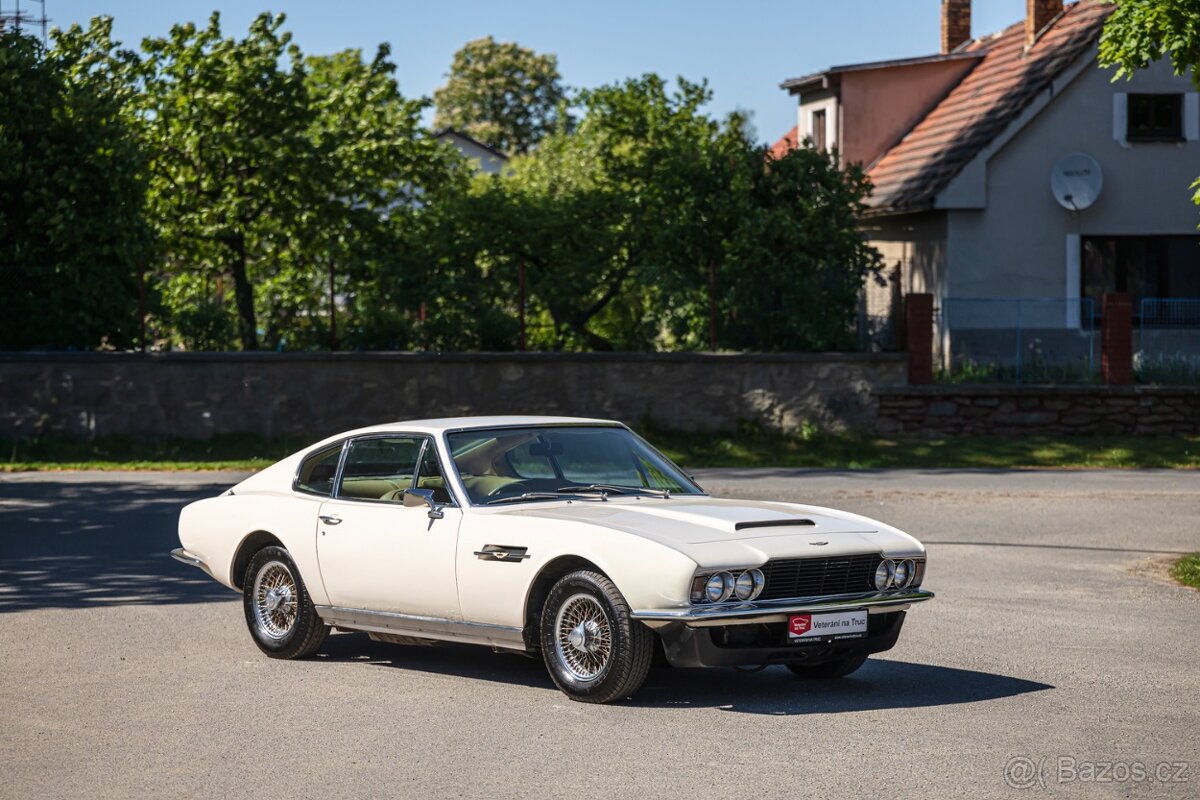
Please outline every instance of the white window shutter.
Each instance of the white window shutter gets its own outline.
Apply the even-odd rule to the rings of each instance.
[[[1184,130],[1185,140],[1194,141],[1200,140],[1200,95],[1196,92],[1185,92],[1184,97]]]
[[[1113,138],[1124,147],[1128,147],[1127,136],[1127,101],[1128,95],[1125,93],[1114,93],[1113,98]]]

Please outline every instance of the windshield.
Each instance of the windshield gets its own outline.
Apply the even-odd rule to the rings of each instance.
[[[550,500],[577,495],[597,496],[626,494],[665,497],[670,493],[704,494],[679,468],[630,431],[620,427],[580,426],[550,426],[475,430],[448,434],[451,457],[472,503],[514,502],[526,494],[529,501]]]

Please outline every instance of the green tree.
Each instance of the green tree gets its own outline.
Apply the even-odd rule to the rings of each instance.
[[[150,255],[151,236],[141,214],[145,187],[140,175],[144,163],[125,111],[130,88],[129,71],[135,57],[118,49],[111,39],[111,19],[99,18],[86,30],[76,26],[65,32],[56,31],[49,52],[35,39],[10,30],[0,34],[0,181],[0,260],[5,312],[0,318],[0,349],[130,346],[138,337],[138,267]]]
[[[1099,64],[1103,67],[1117,67],[1113,80],[1132,78],[1133,73],[1165,57],[1169,58],[1176,74],[1182,76],[1191,73],[1193,85],[1200,91],[1200,73],[1195,69],[1200,63],[1200,0],[1121,0],[1105,22],[1099,45]],[[1194,202],[1200,205],[1200,177],[1192,183]]]
[[[412,346],[415,319],[420,315],[419,279],[424,263],[417,260],[423,244],[422,214],[465,191],[470,170],[458,151],[430,136],[420,121],[429,101],[403,97],[394,78],[395,67],[389,60],[390,50],[385,44],[368,63],[357,49],[307,59],[307,85],[314,114],[310,135],[323,166],[327,183],[325,208],[300,249],[293,257],[299,290],[294,295],[294,312],[280,325],[296,337],[302,321],[331,319],[337,308],[324,315],[309,307],[313,297],[322,298],[321,288],[310,292],[304,278],[329,279],[329,285],[341,299],[343,341],[355,346],[393,348]]]
[[[478,200],[486,201],[498,223],[486,227],[488,268],[500,276],[514,276],[518,260],[527,265],[534,315],[543,314],[549,324],[535,344],[558,349],[699,349],[709,346],[710,310],[716,307],[716,345],[725,348],[760,350],[842,349],[854,346],[853,322],[862,281],[878,268],[878,255],[857,234],[857,219],[869,187],[860,170],[842,170],[835,160],[806,150],[774,162],[753,142],[744,118],[736,114],[718,122],[702,110],[711,97],[705,85],[681,80],[671,88],[659,76],[649,75],[582,94],[583,115],[576,129],[554,131],[531,155],[515,159],[507,176],[494,180]]]
[[[435,91],[435,126],[452,127],[509,154],[524,154],[532,148],[562,120],[565,95],[555,55],[540,54],[514,43],[497,42],[489,36],[468,42],[455,54],[446,84]]]
[[[747,350],[816,351],[856,349],[855,326],[858,298],[865,281],[875,278],[881,266],[881,255],[864,241],[856,226],[871,184],[857,166],[842,168],[835,156],[802,147],[762,167],[767,155],[761,148],[754,148],[755,159],[746,164],[744,211],[730,231],[717,277],[721,288],[718,302],[722,323],[718,330],[718,344],[724,348]]]
[[[661,308],[670,301],[661,294],[688,244],[680,241],[680,207],[700,188],[697,179],[713,162],[711,156],[730,129],[701,112],[709,97],[707,87],[681,80],[673,90],[659,76],[649,75],[582,93],[583,114],[576,129],[561,125],[533,153],[512,163],[511,175],[502,181],[514,214],[508,229],[517,237],[506,250],[524,261],[529,270],[531,290],[551,322],[551,339],[538,344],[559,348],[620,349],[652,349],[661,331]]]
[[[149,156],[149,216],[159,237],[167,273],[194,272],[206,276],[200,284],[216,292],[227,276],[233,284],[238,336],[243,349],[254,350],[258,345],[255,287],[277,271],[279,253],[304,232],[321,207],[322,166],[308,133],[312,121],[301,54],[282,30],[283,15],[262,14],[251,24],[248,36],[242,40],[222,37],[219,14],[214,13],[203,30],[190,23],[174,26],[168,36],[144,41],[142,108],[143,137]],[[207,300],[195,297],[175,297],[176,306]]]

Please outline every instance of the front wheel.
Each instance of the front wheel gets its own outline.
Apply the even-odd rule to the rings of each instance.
[[[847,676],[861,667],[867,660],[867,655],[858,655],[809,666],[801,664],[786,664],[787,668],[799,677],[815,679],[832,679]]]
[[[629,607],[615,585],[605,575],[589,570],[580,570],[566,575],[555,584],[546,601],[541,618],[541,648],[548,671],[558,687],[571,699],[583,702],[604,703],[630,696],[643,684],[649,670],[654,650],[654,637],[650,630],[631,616]]]
[[[243,598],[246,621],[255,644],[270,657],[284,659],[304,658],[315,653],[325,641],[330,629],[319,617],[289,553],[281,547],[271,546],[258,551],[250,560],[243,582]]]

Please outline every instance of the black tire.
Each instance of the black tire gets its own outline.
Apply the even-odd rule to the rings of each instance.
[[[654,635],[645,625],[631,617],[629,606],[615,585],[605,575],[589,570],[581,570],[564,575],[551,589],[542,611],[540,641],[544,662],[556,685],[571,699],[591,703],[605,703],[631,696],[643,683],[649,670],[654,651]],[[569,643],[568,629],[579,640],[577,645]],[[559,626],[563,626],[564,636],[559,636]],[[577,626],[569,624],[579,619]]]
[[[858,655],[814,665],[786,664],[787,668],[799,677],[813,679],[834,679],[844,677],[854,672],[867,661],[868,655]]]
[[[304,658],[316,652],[324,642],[330,631],[318,615],[297,569],[288,552],[283,547],[271,546],[259,550],[250,560],[243,580],[243,605],[247,624],[255,644],[267,655],[273,658],[286,659]],[[273,584],[278,591],[269,599],[264,596],[269,595]],[[268,604],[276,603],[274,608],[268,610]]]

